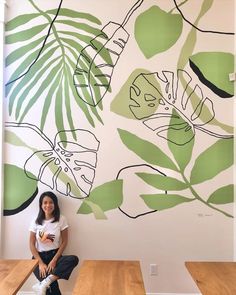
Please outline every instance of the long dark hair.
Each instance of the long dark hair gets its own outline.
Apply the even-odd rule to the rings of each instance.
[[[36,219],[36,224],[42,225],[43,222],[45,218],[45,214],[43,210],[42,209],[42,205],[44,197],[48,196],[47,197],[51,198],[54,204],[54,210],[52,213],[54,218],[52,222],[52,223],[55,222],[59,221],[60,217],[60,208],[59,208],[57,196],[56,196],[53,192],[50,191],[42,193],[39,199],[39,211],[38,215]]]

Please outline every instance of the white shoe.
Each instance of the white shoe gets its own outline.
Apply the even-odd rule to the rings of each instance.
[[[36,283],[36,284],[32,286],[33,291],[38,295],[46,295],[46,290],[47,292],[48,285],[42,282],[40,282]]]

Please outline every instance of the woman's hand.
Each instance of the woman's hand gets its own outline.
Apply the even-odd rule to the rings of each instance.
[[[39,273],[41,278],[45,278],[47,275],[47,270],[48,266],[44,263],[43,262],[39,262]]]
[[[53,271],[56,266],[57,261],[58,260],[54,257],[50,262],[47,267],[47,272],[50,273]]]

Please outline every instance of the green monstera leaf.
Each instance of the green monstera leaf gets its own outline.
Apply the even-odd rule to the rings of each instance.
[[[25,174],[24,170],[14,165],[9,164],[5,164],[4,167],[4,215],[12,215],[18,213],[26,208],[33,200],[37,194],[38,190],[37,185],[37,180],[33,179],[35,177],[32,173],[30,178]],[[14,184],[13,182],[14,179]]]
[[[135,25],[135,38],[137,42],[139,47],[145,56],[146,58],[150,58],[158,53],[163,52],[167,50],[174,45],[179,38],[181,34],[183,25],[181,15],[179,14],[168,13],[161,9],[157,6],[153,6],[147,10],[139,15],[136,20]]]

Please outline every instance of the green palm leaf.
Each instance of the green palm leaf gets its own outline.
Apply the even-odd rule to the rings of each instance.
[[[19,32],[9,35],[6,36],[5,41],[6,44],[10,44],[18,42],[27,41],[43,31],[48,25],[49,24],[42,24],[26,30],[20,32],[20,35]]]
[[[26,75],[19,81],[14,82],[16,83],[7,84],[6,89],[6,94],[8,95],[12,88],[14,89],[13,94],[16,89],[16,94],[20,93],[19,92],[25,84],[23,84],[27,81],[28,82],[32,79],[34,75],[43,64],[48,60],[48,55],[46,60],[44,54],[38,59],[37,67],[32,67],[30,75]],[[36,57],[37,55],[37,49],[31,53],[27,56],[26,56],[22,62],[13,73],[10,78],[9,81],[11,81],[22,75],[32,63]],[[14,94],[9,96],[9,100],[10,114],[11,112],[11,101],[15,99]],[[50,48],[54,43],[54,41],[50,41],[45,47],[45,50]],[[58,47],[54,47],[50,53],[52,55]],[[24,83],[22,84],[17,84],[19,83]],[[21,82],[22,80],[25,82]]]
[[[6,66],[8,66],[25,55],[25,53],[32,49],[32,47],[36,47],[40,44],[41,44],[44,38],[45,37],[40,37],[40,38],[30,44],[28,44],[19,48],[18,48],[10,53],[7,57],[5,62]]]
[[[17,87],[15,88],[14,92],[11,97],[13,98],[14,97],[15,99],[18,93],[16,92],[19,91],[22,89],[24,89],[24,91],[17,101],[17,105],[15,113],[16,120],[20,115],[20,110],[21,112],[23,102],[24,102],[31,90],[34,86],[39,80],[42,76],[46,69],[51,67],[59,58],[56,58],[52,60],[46,65],[38,72],[33,73],[34,71],[33,69],[32,73],[33,75],[30,80],[26,75],[21,81]],[[41,60],[42,63],[46,61],[47,57],[50,56],[50,53],[55,51],[57,49],[55,48],[51,50],[50,50],[48,54]],[[31,82],[27,85],[26,84],[27,82]]]
[[[41,15],[38,13],[31,13],[29,14],[25,14],[18,16],[11,20],[7,22],[6,26],[5,27],[5,31],[7,32],[15,29],[22,25],[23,25]]]
[[[33,106],[37,105],[42,108],[41,113],[40,124],[42,131],[45,126],[49,112],[49,108],[54,109],[55,115],[56,126],[59,131],[69,126],[73,131],[74,127],[74,119],[70,104],[74,100],[91,125],[95,126],[94,118],[102,123],[102,119],[98,112],[99,108],[102,109],[102,103],[96,108],[89,106],[79,99],[74,86],[73,77],[75,67],[80,51],[84,48],[84,44],[88,43],[102,31],[96,26],[101,24],[100,20],[92,15],[87,13],[82,13],[68,9],[61,8],[55,21],[51,24],[52,15],[56,15],[58,10],[54,9],[43,12],[34,4],[34,7],[41,13],[23,14],[9,21],[6,25],[6,44],[10,48],[8,56],[6,58],[6,67],[11,66],[14,70],[10,73],[6,87],[6,93],[8,100],[8,105],[9,115],[13,114],[18,122],[24,121],[25,117]],[[22,25],[34,20],[40,16],[37,24],[28,29],[22,30]],[[11,51],[11,44],[15,44],[21,40],[21,47],[16,49],[16,45]],[[42,36],[51,25],[51,29],[47,37]],[[54,96],[55,104],[51,103]],[[65,29],[61,30],[62,23]],[[64,108],[66,111],[66,116],[63,112]],[[110,55],[106,55],[107,61]],[[14,28],[14,33],[10,33]],[[98,91],[96,95],[101,95]],[[37,35],[37,39],[33,38]]]
[[[57,73],[60,69],[61,65],[57,65],[50,71],[51,75],[46,78],[48,79],[43,80],[34,96],[31,98],[25,108],[23,113],[20,118],[19,122],[22,122],[24,118],[28,112],[33,106],[37,101],[41,95],[44,90],[48,87],[53,79],[53,78]]]
[[[90,14],[76,11],[69,9],[65,8],[61,8],[60,11],[60,16],[65,16],[70,18],[74,18],[85,19],[89,20],[89,21],[100,25],[101,23],[99,19]],[[54,9],[46,11],[46,13],[55,15],[57,13],[57,9]]]
[[[46,97],[44,101],[44,104],[42,114],[40,126],[40,129],[43,131],[46,120],[47,115],[52,102],[52,98],[56,88],[58,85],[61,77],[61,73],[59,72],[56,76],[50,87]]]
[[[58,130],[65,130],[64,123],[62,108],[63,93],[61,92],[63,91],[62,86],[61,80],[64,78],[62,78],[62,74],[61,72],[60,82],[56,92],[55,105],[55,118],[57,129]]]
[[[81,30],[89,33],[96,36],[97,35],[101,34],[101,33],[100,29],[98,29],[84,23],[77,22],[69,20],[58,20],[54,23],[57,23],[67,25],[72,27],[72,28]]]

